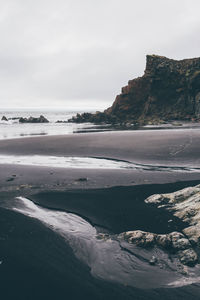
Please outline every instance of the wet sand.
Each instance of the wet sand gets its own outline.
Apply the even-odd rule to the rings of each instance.
[[[13,212],[0,209],[0,231],[1,241],[0,254],[2,261],[0,268],[1,292],[2,299],[7,300],[15,299],[19,300],[52,299],[118,299],[136,300],[148,299],[157,300],[161,299],[172,300],[185,299],[195,300],[199,299],[199,290],[198,286],[188,286],[176,289],[145,289],[143,290],[115,283],[105,281],[97,279],[91,276],[89,268],[79,261],[74,255],[71,249],[62,238],[36,220],[24,216]]]
[[[182,230],[184,228],[184,224],[178,219],[164,209],[158,209],[145,203],[144,200],[152,194],[159,193],[172,192],[185,187],[194,185],[199,183],[199,181],[191,181],[187,182],[180,182],[169,184],[140,185],[129,187],[116,187],[104,189],[76,190],[61,192],[44,192],[32,195],[29,198],[35,203],[47,208],[74,213],[86,219],[101,232],[106,231],[118,234],[125,231],[141,229],[142,230],[157,233],[169,233],[175,231]]]
[[[50,136],[18,139],[12,140],[4,140],[0,141],[0,154],[7,154],[30,155],[38,154],[43,155],[74,156],[99,157],[105,157],[115,159],[121,159],[139,163],[149,163],[163,164],[167,163],[173,165],[194,164],[200,166],[199,148],[200,146],[200,129],[180,129],[178,130],[150,130],[126,131],[112,132],[88,133],[60,136]]]
[[[107,231],[117,233],[127,230],[141,229],[157,232],[164,232],[183,228],[181,222],[175,219],[171,223],[167,222],[172,216],[163,211],[158,214],[155,209],[147,208],[143,200],[151,194],[161,192],[171,192],[187,186],[195,185],[200,182],[200,173],[134,170],[61,169],[57,168],[11,165],[0,165],[0,203],[2,207],[10,207],[15,196],[25,196],[40,205],[53,209],[76,213],[86,219],[100,231]],[[82,299],[167,299],[199,299],[200,289],[198,285],[186,286],[181,288],[144,290],[98,279],[92,276],[88,267],[76,258],[68,244],[58,235],[43,225],[38,221],[4,208],[0,208],[0,262],[0,277],[3,287],[2,291],[3,299]],[[164,165],[168,164],[184,166],[188,165],[199,166],[200,162],[199,152],[200,136],[200,130],[164,130],[166,131],[110,132],[101,133],[77,134],[72,136],[38,137],[22,139],[0,141],[0,154],[53,155],[105,157],[143,163]],[[80,178],[88,178],[82,182]]]

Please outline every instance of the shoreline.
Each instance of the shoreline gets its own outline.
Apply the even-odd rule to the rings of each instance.
[[[33,200],[40,205],[49,206],[54,209],[64,209],[82,216],[101,227],[108,228],[112,231],[120,230],[116,227],[117,219],[103,223],[100,211],[102,211],[103,207],[100,202],[102,202],[106,208],[107,202],[113,203],[109,210],[115,209],[114,198],[118,199],[117,205],[120,213],[120,203],[123,203],[123,196],[119,196],[122,192],[125,194],[133,193],[137,199],[139,193],[141,200],[141,194],[145,195],[142,199],[163,190],[163,192],[171,192],[188,185],[197,185],[200,181],[200,172],[188,172],[184,170],[175,170],[171,171],[164,167],[163,169],[106,169],[62,168],[47,166],[35,166],[6,164],[4,165],[0,164],[4,172],[0,172],[0,192],[7,197],[23,196]],[[200,166],[199,150],[200,144],[200,130],[191,131],[185,130],[167,130],[162,131],[138,131],[108,132],[59,136],[34,137],[30,138],[0,141],[0,154],[4,153],[5,149],[9,158],[9,154],[22,155],[39,155],[72,156],[105,158],[113,160],[129,161],[143,163],[166,165],[171,165],[176,161],[178,166],[196,165],[195,167]],[[66,203],[55,204],[47,199],[54,195],[56,199],[61,198],[69,194],[73,195],[70,201],[70,205]],[[92,208],[94,203],[86,200],[93,193],[95,199],[99,199],[96,204],[99,206],[99,214]],[[80,195],[84,195],[85,207],[79,208],[79,202],[76,203],[76,197],[80,198]],[[121,230],[133,230],[129,221]],[[102,192],[102,200],[98,198]],[[129,204],[130,211],[134,208]],[[172,152],[172,144],[174,148],[174,152]],[[104,196],[107,200],[104,204]],[[170,189],[173,185],[175,189]],[[129,214],[128,209],[125,213]]]
[[[76,215],[80,216],[94,226],[100,232],[106,230],[113,234],[118,234],[125,231],[134,230],[140,230],[162,234],[174,231],[181,231],[185,224],[164,209],[158,209],[155,207],[151,207],[144,202],[145,199],[155,193],[164,193],[173,192],[188,186],[194,186],[200,183],[200,181],[186,181],[180,182],[162,184],[124,186],[96,189],[81,189],[61,191],[55,191],[36,193],[27,197],[36,204],[44,208],[76,214]]]
[[[14,288],[15,292],[10,291],[10,299],[27,299],[27,292],[33,292],[33,299],[54,299],[59,295],[60,299],[66,294],[73,299],[79,299],[84,296],[88,299],[105,299],[105,295],[108,299],[146,299],[150,300],[167,299],[185,299],[188,292],[193,300],[198,299],[199,291],[198,285],[178,288],[140,289],[93,277],[90,272],[90,268],[77,259],[66,241],[60,236],[37,220],[11,210],[18,196],[26,197],[39,206],[59,212],[69,212],[79,215],[96,228],[98,232],[107,232],[116,234],[129,230],[142,230],[161,233],[183,229],[183,224],[169,213],[146,205],[144,199],[155,193],[172,192],[185,187],[197,185],[200,181],[200,173],[181,171],[168,171],[116,169],[77,169],[18,165],[0,164],[1,171],[0,176],[0,214],[1,218],[0,235],[0,274],[4,275],[2,282],[5,288],[3,295],[8,291],[11,284]],[[142,163],[169,165],[177,161],[177,165],[184,166],[190,164],[196,166],[200,165],[200,160],[198,154],[200,143],[200,130],[192,131],[192,141],[190,130],[172,131],[159,131],[90,133],[62,136],[46,136],[0,141],[0,154],[29,155],[39,154],[43,155],[93,157],[116,159]],[[26,284],[25,290],[19,287],[21,282]],[[39,285],[40,295],[35,289],[35,285]],[[18,272],[19,279],[15,280]]]
[[[200,146],[200,130],[187,129],[168,130],[128,131],[116,131],[93,133],[84,133],[71,135],[55,136],[28,137],[19,139],[3,140],[0,141],[0,154],[31,155],[44,155],[90,157],[100,157],[125,160],[137,163],[152,164],[155,162],[157,164],[184,165],[188,165],[192,164],[200,166],[199,148]]]

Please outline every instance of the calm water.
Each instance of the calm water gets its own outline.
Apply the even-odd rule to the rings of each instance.
[[[110,235],[108,239],[99,239],[96,229],[84,219],[74,214],[48,209],[38,206],[28,199],[23,197],[18,197],[15,201],[15,206],[14,210],[29,217],[37,219],[59,235],[63,237],[67,243],[69,243],[75,254],[80,260],[90,267],[90,271],[93,276],[99,278],[109,281],[117,282],[125,285],[142,288],[174,287],[187,285],[194,282],[197,283],[200,281],[199,272],[199,267],[194,270],[190,267],[190,277],[188,278],[177,272],[176,268],[170,260],[167,254],[158,248],[147,250],[136,247],[118,239],[114,236]],[[149,260],[154,253],[162,262],[162,268],[149,265]],[[154,276],[150,275],[154,272]],[[173,260],[177,263],[176,259]]]
[[[19,111],[8,111],[0,111],[0,139],[9,139],[25,137],[45,135],[60,135],[71,134],[79,132],[96,131],[102,130],[104,131],[108,130],[112,130],[112,128],[106,125],[102,126],[96,125],[89,123],[80,124],[70,123],[57,123],[57,121],[68,121],[70,118],[78,113],[83,113],[83,111],[64,111],[66,110],[58,111]],[[182,122],[181,125],[177,122],[169,124],[153,125],[143,126],[139,128],[133,128],[136,129],[148,130],[171,129],[200,129],[200,123],[192,123]],[[34,117],[38,117],[43,114],[49,121],[49,123],[39,123],[34,124],[28,123],[22,124],[17,120],[10,120],[13,118],[25,117],[27,118],[31,116]],[[3,121],[1,120],[3,116],[6,116],[9,121]],[[116,128],[113,129],[116,130]]]
[[[60,123],[55,123],[58,121],[66,121],[78,113],[78,111],[0,111],[0,139],[7,139],[25,137],[31,136],[46,135],[56,135],[71,134],[78,131],[84,128],[88,128],[95,126],[88,123],[86,124]],[[27,117],[27,118],[31,116],[35,117],[39,117],[40,115],[44,115],[49,121],[49,123],[30,124],[22,124],[17,120],[2,121],[2,116],[6,116],[8,118]]]

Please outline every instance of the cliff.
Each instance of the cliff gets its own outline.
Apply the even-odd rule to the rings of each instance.
[[[98,123],[103,122],[110,122],[115,123],[119,122],[140,123],[157,122],[173,120],[183,120],[196,121],[200,119],[200,58],[186,59],[178,61],[161,56],[153,55],[146,55],[146,68],[143,76],[129,81],[127,86],[123,87],[120,95],[117,96],[112,106],[102,113],[77,115],[72,121],[79,122],[87,122],[89,121]]]

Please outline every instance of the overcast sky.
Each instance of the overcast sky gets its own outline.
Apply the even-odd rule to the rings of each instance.
[[[116,95],[120,93],[121,87],[127,84],[128,80],[143,75],[145,66],[146,54],[157,54],[176,59],[180,59],[200,56],[200,0],[195,0],[0,0],[0,108],[25,108],[30,107],[79,109],[103,109],[111,105]]]

